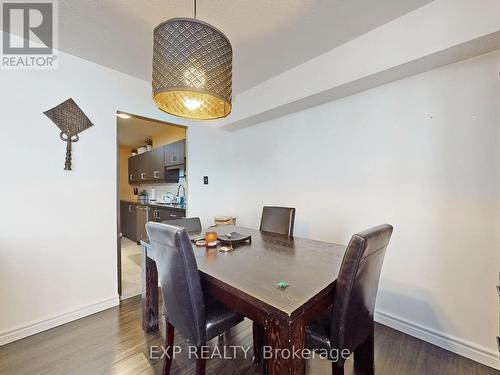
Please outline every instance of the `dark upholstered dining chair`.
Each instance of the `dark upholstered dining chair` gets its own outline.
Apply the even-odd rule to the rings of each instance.
[[[354,362],[356,367],[362,370],[363,374],[374,374],[374,309],[378,288],[379,280],[385,254],[393,229],[392,225],[384,224],[353,235],[346,250],[336,284],[333,305],[329,311],[311,322],[306,328],[306,347],[310,349],[326,351],[331,354],[333,349],[336,353],[340,353],[344,350],[354,354]],[[344,366],[345,358],[339,356],[337,361],[332,363],[332,374],[337,375],[344,374]],[[330,358],[331,361],[338,358]]]
[[[199,354],[200,347],[205,346],[209,340],[216,337],[243,320],[242,316],[215,300],[210,298],[205,299],[195,258],[192,247],[185,229],[161,223],[147,222],[146,228],[155,256],[155,261],[157,266],[166,318],[166,341],[165,346],[168,354],[165,359],[163,374],[169,374],[172,360],[174,337],[174,329],[177,329],[192,346],[196,346]],[[196,370],[197,375],[205,374],[206,361],[198,355]]]
[[[263,208],[260,226],[260,230],[263,231],[277,233],[286,235],[293,236],[295,215],[295,208],[281,207],[264,206]]]
[[[199,217],[194,217],[190,218],[176,219],[163,221],[162,223],[166,224],[180,227],[185,228],[188,233],[198,233],[202,231],[202,229],[201,222]]]

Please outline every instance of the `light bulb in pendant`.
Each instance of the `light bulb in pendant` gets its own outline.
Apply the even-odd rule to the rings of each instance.
[[[198,109],[201,105],[202,104],[201,101],[197,100],[198,99],[185,98],[183,101],[185,107],[190,110],[192,111]]]

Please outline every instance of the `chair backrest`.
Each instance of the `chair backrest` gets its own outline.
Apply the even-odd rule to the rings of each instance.
[[[260,230],[263,231],[277,233],[286,235],[293,236],[294,225],[295,215],[295,208],[281,207],[264,206],[263,208],[260,226]]]
[[[185,229],[161,223],[147,222],[146,228],[153,250],[158,272],[163,300],[168,321],[193,345],[204,345],[206,341],[206,322],[203,293],[198,269],[191,244]]]
[[[202,231],[202,229],[201,222],[199,217],[194,217],[190,218],[176,219],[164,221],[162,223],[170,225],[177,226],[183,228],[185,228],[188,233],[198,233]]]
[[[337,280],[332,313],[331,336],[332,347],[342,350],[347,349],[353,352],[358,345],[364,342],[367,338],[373,325],[373,316],[380,275],[386,249],[392,234],[393,229],[392,225],[384,224],[353,235],[346,250]]]

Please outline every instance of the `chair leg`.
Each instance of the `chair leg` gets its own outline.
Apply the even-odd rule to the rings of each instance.
[[[163,375],[169,375],[171,366],[173,353],[174,335],[174,326],[172,325],[166,320],[166,336],[165,343],[166,353],[164,363],[163,371]]]
[[[339,365],[338,363],[332,362],[332,375],[344,375],[344,365]]]
[[[198,348],[198,352],[200,357],[197,359],[196,360],[196,375],[205,375],[206,373],[206,359],[202,358],[201,357],[201,352],[200,348]]]
[[[254,365],[259,367],[262,363],[262,350],[264,343],[263,344],[264,338],[264,328],[258,325],[254,322],[253,325],[253,343],[254,361]]]
[[[362,373],[368,375],[374,375],[374,327],[372,323],[369,334],[365,341],[357,347],[354,351],[354,364],[357,369],[362,370]]]

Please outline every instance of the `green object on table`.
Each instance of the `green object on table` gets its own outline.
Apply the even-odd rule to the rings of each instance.
[[[281,281],[277,283],[276,282],[277,287],[283,289],[284,289],[290,285],[285,281]]]

